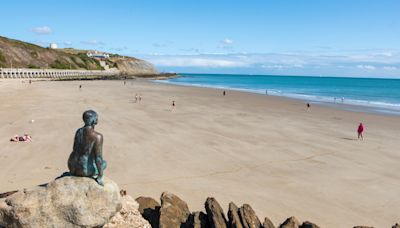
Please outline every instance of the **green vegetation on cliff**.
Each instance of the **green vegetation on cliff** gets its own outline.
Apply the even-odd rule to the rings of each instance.
[[[65,52],[61,50],[55,49],[44,48],[37,45],[24,42],[3,37],[0,36],[0,67],[27,68],[36,68],[73,69],[102,70],[102,68],[98,60],[90,58],[84,53],[74,54]]]
[[[37,45],[0,36],[0,67],[7,68],[21,68],[44,69],[52,68],[53,69],[75,69],[98,70],[104,70],[98,59],[86,56],[89,50],[81,50],[69,48],[61,49],[56,49],[44,48]],[[118,55],[119,54],[109,54],[110,58],[105,59],[104,62],[108,68],[116,68],[118,73],[122,75],[147,76],[152,75],[156,75],[159,73],[151,63],[136,58]],[[94,50],[90,50],[90,52],[94,52]]]

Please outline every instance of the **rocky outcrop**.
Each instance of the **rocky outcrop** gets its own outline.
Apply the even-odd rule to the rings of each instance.
[[[275,228],[275,227],[272,222],[269,218],[265,217],[263,224],[263,227],[266,228]]]
[[[244,204],[239,210],[239,212],[243,226],[245,228],[259,228],[261,227],[261,223],[259,219],[256,215],[254,211],[249,204]]]
[[[222,208],[216,200],[216,199],[212,197],[208,197],[205,203],[205,209],[207,213],[209,222],[212,228],[226,228],[227,226],[227,221],[224,213]]]
[[[315,224],[308,221],[307,221],[303,222],[303,224],[299,227],[302,228],[318,228],[320,227]]]
[[[113,58],[112,60],[122,75],[133,75],[138,76],[155,75],[159,74],[159,73],[155,67],[150,63],[146,61],[134,58],[126,57],[122,58]]]
[[[209,221],[208,223],[208,218],[206,214],[202,212],[195,212],[191,214],[189,221],[187,224],[187,227],[194,228],[209,228],[210,226]]]
[[[159,227],[162,228],[183,227],[187,227],[188,220],[190,213],[189,209],[186,203],[178,197],[171,193],[165,192],[160,196],[161,203],[160,214]]]
[[[139,206],[139,211],[146,220],[150,223],[152,227],[159,227],[160,211],[160,209],[161,205],[154,199],[150,197],[139,197],[135,199],[138,202]]]
[[[50,226],[57,227],[97,227],[102,226],[108,223],[111,217],[121,210],[122,204],[118,186],[112,181],[106,178],[104,187],[100,186],[96,181],[90,178],[76,177],[62,177],[45,185],[29,189],[25,189],[0,200],[0,225],[7,227],[46,227]]]
[[[107,224],[102,227],[105,228],[152,228],[152,227],[148,221],[141,216],[141,214],[138,209],[139,209],[139,205],[132,197],[128,195],[124,195],[123,197],[122,195],[122,207],[120,211],[113,217],[110,220]]]
[[[238,214],[239,210],[238,207],[232,202],[229,203],[228,216],[228,226],[232,228],[243,228],[242,223],[240,219],[239,212]]]
[[[298,220],[294,217],[291,217],[287,219],[278,227],[281,228],[299,228],[300,224]]]

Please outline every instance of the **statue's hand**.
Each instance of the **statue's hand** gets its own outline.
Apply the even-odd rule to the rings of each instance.
[[[98,177],[97,176],[96,181],[99,185],[104,186],[104,184],[103,177]]]

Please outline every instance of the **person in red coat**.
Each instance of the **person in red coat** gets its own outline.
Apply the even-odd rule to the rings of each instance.
[[[358,139],[364,140],[363,139],[364,125],[361,123],[360,123],[357,130],[358,134]]]

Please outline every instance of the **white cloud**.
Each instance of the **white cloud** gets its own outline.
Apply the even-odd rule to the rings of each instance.
[[[93,39],[95,40],[91,40],[81,41],[81,43],[88,45],[96,46],[99,45],[103,45],[106,43]]]
[[[216,57],[212,58],[204,56],[172,56],[158,55],[163,58],[156,58],[151,60],[152,63],[158,66],[167,67],[201,67],[220,68],[220,67],[224,68],[229,67],[245,67],[249,64],[242,62],[238,61],[219,58]]]
[[[400,51],[393,50],[388,54],[382,54],[370,53],[363,51],[351,53],[308,53],[306,52],[290,53],[221,53],[215,52],[191,54],[154,54],[150,55],[142,54],[140,57],[153,63],[157,66],[173,69],[174,67],[179,68],[193,69],[194,72],[202,72],[201,68],[213,68],[212,72],[241,72],[273,74],[309,75],[368,76],[381,76],[400,77]]]
[[[375,66],[369,65],[357,65],[356,67],[360,69],[367,70],[374,70],[377,68]]]
[[[32,33],[33,32],[39,35],[47,35],[52,33],[53,32],[51,28],[47,26],[43,26],[41,27],[36,27],[32,29]]]
[[[222,41],[224,43],[222,44],[229,45],[230,45],[234,43],[234,41],[230,39],[226,38]]]

